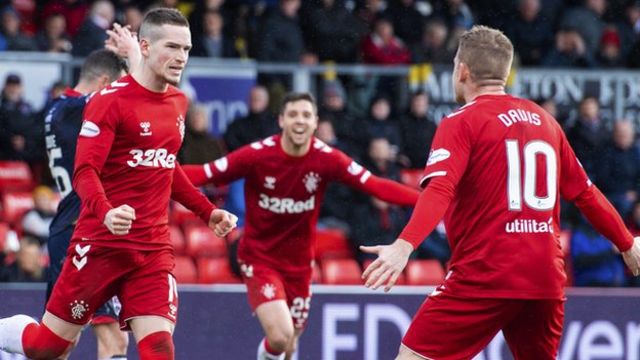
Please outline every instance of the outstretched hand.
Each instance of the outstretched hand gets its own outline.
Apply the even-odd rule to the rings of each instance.
[[[398,239],[390,245],[366,246],[360,246],[360,250],[366,253],[377,254],[378,258],[367,267],[361,276],[365,281],[365,287],[375,290],[384,284],[386,284],[383,291],[388,292],[394,286],[400,275],[407,264],[409,257],[414,249],[410,243],[402,239]]]
[[[224,237],[236,227],[237,223],[238,217],[230,213],[225,210],[220,209],[216,209],[211,212],[208,226],[211,228],[218,237]]]
[[[626,264],[633,274],[635,276],[640,275],[640,237],[635,237],[632,247],[628,250],[622,253],[623,259]]]

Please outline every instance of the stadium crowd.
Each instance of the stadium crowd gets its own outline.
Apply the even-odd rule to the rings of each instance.
[[[195,3],[167,0],[156,2],[105,1],[31,1],[0,1],[0,51],[33,51],[64,52],[81,57],[104,46],[105,32],[116,21],[137,30],[144,11],[152,6],[175,6],[190,18],[194,44],[191,56],[217,58],[252,58],[258,61],[309,64],[329,62],[389,65],[424,63],[452,63],[458,35],[475,24],[486,24],[502,29],[514,43],[519,66],[640,68],[640,1],[483,0],[385,1],[300,0],[242,1],[209,0]],[[39,249],[46,239],[47,221],[51,221],[55,207],[54,181],[48,169],[43,132],[44,109],[34,109],[23,97],[22,78],[12,73],[5,78],[0,99],[0,160],[28,163],[32,181],[16,190],[4,185],[0,192],[3,207],[0,219],[0,281],[44,281],[47,255]],[[369,97],[367,111],[354,111],[349,105],[351,95],[339,78],[326,82],[318,94],[320,108],[317,138],[355,158],[376,175],[415,185],[415,174],[423,167],[439,120],[429,117],[430,95],[421,91],[412,93],[407,104],[396,105],[393,93],[376,91]],[[538,99],[538,103],[558,119],[589,176],[627,220],[634,235],[640,235],[640,150],[633,122],[623,119],[604,119],[596,98],[587,95],[580,103],[576,116],[569,117],[559,112],[551,99]],[[365,196],[341,185],[331,185],[321,212],[319,241],[333,237],[349,239],[347,255],[363,263],[371,260],[353,250],[358,246],[392,243],[409,217],[402,208]],[[204,111],[197,103],[192,105],[187,117],[187,129],[180,159],[182,163],[205,163],[252,142],[278,132],[273,91],[280,78],[264,76],[248,95],[249,114],[232,122],[221,139],[210,135]],[[617,250],[568,205],[563,212],[565,230],[562,235],[575,286],[637,286],[626,273]],[[172,213],[172,235],[178,250],[187,258],[186,266],[201,268],[203,254],[187,243],[190,237],[205,236],[191,226],[190,217],[177,208]],[[421,259],[434,259],[446,267],[449,251],[444,226],[439,226],[413,255]],[[222,189],[205,188],[210,197],[228,205],[242,203],[237,185]],[[26,203],[24,210],[8,216],[12,201]],[[57,83],[51,87],[50,98],[58,97],[67,84]],[[223,246],[222,253],[234,248],[233,236]],[[32,190],[32,197],[17,199],[12,195],[24,193]],[[213,279],[237,280],[228,270],[228,278],[214,274]]]

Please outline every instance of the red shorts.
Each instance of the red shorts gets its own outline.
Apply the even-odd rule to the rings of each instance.
[[[294,326],[297,329],[303,329],[307,321],[310,308],[311,292],[311,275],[287,275],[265,266],[259,265],[252,265],[241,262],[242,276],[247,288],[248,300],[252,310],[255,311],[258,306],[264,303],[276,300],[285,300],[290,309]]]
[[[83,325],[90,321],[93,313],[110,298],[117,295],[122,305],[120,316],[120,325],[123,330],[129,330],[128,321],[135,317],[155,315],[163,317],[175,323],[177,319],[178,300],[176,280],[172,273],[175,262],[172,250],[145,251],[111,248],[78,244],[69,248],[61,273],[46,307],[47,311],[67,322]]]
[[[429,359],[446,360],[471,359],[486,347],[498,332],[502,330],[508,345],[516,360],[530,359],[535,360],[551,360],[557,357],[564,316],[564,300],[529,300],[464,298],[451,296],[443,292],[437,295],[428,297],[417,312],[402,341],[405,346],[415,353]]]

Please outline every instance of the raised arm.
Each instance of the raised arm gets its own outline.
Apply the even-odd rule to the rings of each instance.
[[[258,150],[254,149],[249,146],[245,146],[227,155],[212,162],[201,165],[183,165],[184,172],[193,185],[200,186],[210,183],[217,185],[225,185],[244,177],[250,169],[252,164],[258,155]]]

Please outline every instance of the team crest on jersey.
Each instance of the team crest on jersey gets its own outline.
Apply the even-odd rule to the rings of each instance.
[[[311,193],[315,192],[318,188],[318,185],[321,179],[319,175],[318,174],[314,172],[310,172],[304,177],[303,182],[307,191]]]
[[[181,140],[183,140],[185,135],[185,121],[183,116],[181,115],[180,114],[177,118],[177,122],[176,124],[179,130],[180,136],[181,136]]]
[[[262,286],[261,291],[264,297],[270,300],[274,298],[276,294],[276,289],[274,285],[270,283],[269,283]]]
[[[275,189],[275,186],[276,178],[272,176],[265,176],[265,180],[264,187],[271,190]]]
[[[141,136],[148,136],[152,135],[152,131],[150,130],[151,124],[149,121],[144,121],[139,123],[142,130],[140,133]]]
[[[89,309],[89,307],[87,303],[86,304],[84,300],[77,301],[79,300],[75,300],[74,302],[70,303],[71,310],[71,314],[72,318],[78,320],[82,318]]]

